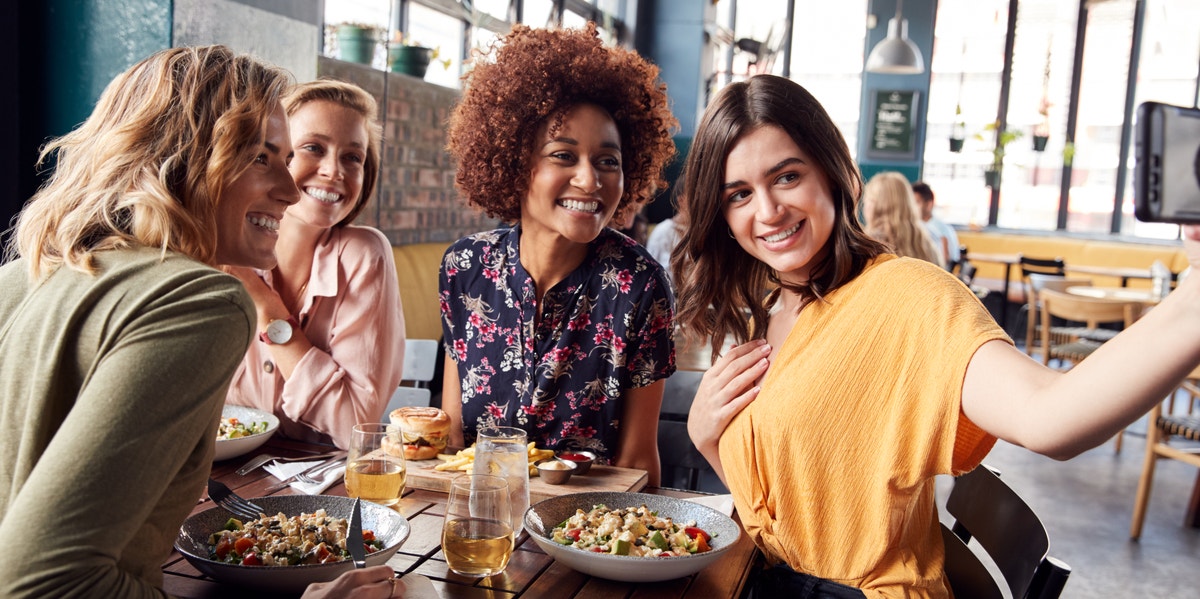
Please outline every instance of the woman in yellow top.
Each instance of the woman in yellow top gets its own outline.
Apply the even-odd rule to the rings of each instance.
[[[855,217],[862,181],[844,140],[824,109],[807,91],[787,79],[765,75],[725,87],[705,113],[689,154],[683,178],[687,227],[672,257],[683,329],[710,339],[716,352],[728,334],[740,342],[705,373],[688,418],[690,436],[730,489],[745,528],[775,567],[763,575],[764,596],[948,598],[934,490],[935,474],[962,474],[978,465],[998,437],[1060,460],[1100,444],[1162,399],[1200,360],[1200,278],[1188,279],[1151,312],[1068,373],[1047,369],[1017,350],[970,291],[947,272],[928,262],[894,256],[863,232]],[[1200,228],[1184,228],[1192,264],[1200,263]]]

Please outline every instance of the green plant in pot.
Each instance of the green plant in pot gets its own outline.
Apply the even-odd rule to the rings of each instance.
[[[997,132],[995,145],[992,151],[992,161],[984,173],[986,186],[994,188],[999,187],[1004,158],[1006,153],[1006,146],[1023,135],[1019,130],[1000,130],[998,121],[986,125],[983,132],[976,134],[976,138],[982,140],[985,132]]]
[[[338,54],[338,58],[345,61],[369,65],[373,62],[376,48],[380,40],[381,28],[370,24],[355,22],[344,22],[335,26]]]
[[[962,118],[961,105],[956,105],[955,114],[955,122],[952,128],[951,135],[949,141],[950,152],[958,153],[962,151],[965,139],[965,133],[966,125]]]
[[[430,64],[435,61],[448,70],[451,60],[439,58],[440,48],[431,48],[411,40],[406,40],[402,34],[397,32],[388,51],[388,60],[389,68],[392,72],[405,74],[419,78],[424,77]]]

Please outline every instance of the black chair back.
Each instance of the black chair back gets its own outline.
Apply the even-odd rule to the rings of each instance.
[[[982,465],[971,472],[957,478],[947,501],[946,510],[956,519],[952,528],[955,535],[967,543],[974,538],[987,552],[1003,576],[1014,598],[1058,598],[1070,572],[1070,567],[1059,560],[1048,556],[1048,534],[1038,517],[1020,496],[999,478],[995,472],[986,466]]]

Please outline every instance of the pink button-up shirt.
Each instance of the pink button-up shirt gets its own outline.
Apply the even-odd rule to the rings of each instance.
[[[393,255],[388,239],[376,229],[354,225],[331,229],[316,249],[310,277],[298,318],[301,330],[313,346],[297,365],[290,379],[284,381],[265,341],[254,340],[231,382],[226,402],[272,412],[281,420],[279,435],[311,442],[332,442],[342,448],[348,448],[353,424],[383,421],[383,412],[402,375],[405,329]],[[273,283],[271,271],[259,271],[269,286]]]

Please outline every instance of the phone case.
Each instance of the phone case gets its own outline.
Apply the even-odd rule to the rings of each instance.
[[[1145,102],[1139,106],[1135,138],[1134,203],[1136,219],[1147,222],[1200,223],[1200,109],[1176,106],[1155,102]]]

